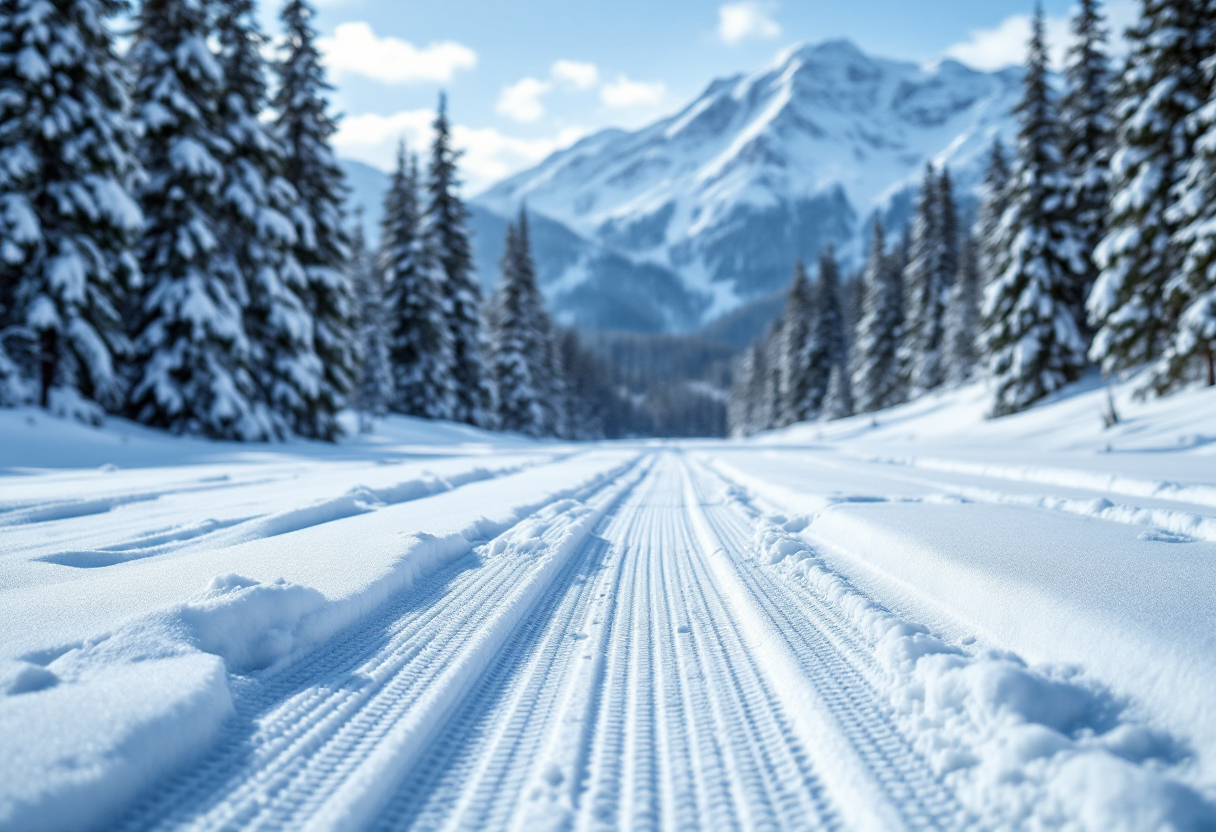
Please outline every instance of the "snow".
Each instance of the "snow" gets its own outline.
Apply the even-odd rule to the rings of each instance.
[[[549,443],[395,416],[333,445],[297,440],[261,446],[171,436],[117,419],[93,428],[25,407],[0,412],[0,827],[41,829],[280,826],[337,829],[433,827],[555,829],[649,818],[657,828],[744,826],[763,816],[773,828],[1199,830],[1216,823],[1216,634],[1216,477],[1216,390],[1191,388],[1164,399],[1136,399],[1136,377],[1109,390],[1121,422],[1104,430],[1108,388],[1087,378],[1017,416],[984,419],[990,392],[976,383],[873,414],[787,428],[742,441]]]

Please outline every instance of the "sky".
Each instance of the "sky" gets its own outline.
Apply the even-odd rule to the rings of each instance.
[[[465,193],[471,195],[597,130],[608,127],[637,128],[685,106],[715,78],[761,69],[791,45],[847,37],[871,55],[925,63],[950,57],[985,71],[1023,62],[1033,0],[734,0],[725,3],[696,0],[316,0],[316,23],[331,82],[333,111],[343,116],[334,142],[338,155],[391,169],[399,139],[419,150],[426,141],[440,91],[447,92],[455,143],[464,150]],[[1049,39],[1058,60],[1067,43],[1072,0],[1043,0]],[[1107,9],[1113,31],[1120,31],[1135,19],[1135,0],[1108,0]],[[275,0],[264,0],[261,13],[267,32],[279,32]]]

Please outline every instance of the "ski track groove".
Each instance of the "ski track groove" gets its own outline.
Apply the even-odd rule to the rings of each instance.
[[[425,579],[319,653],[305,659],[262,684],[255,680],[236,680],[236,729],[201,766],[172,780],[149,804],[134,812],[124,829],[172,828],[211,829],[248,828],[290,828],[297,825],[340,786],[342,774],[354,768],[427,688],[425,681],[480,634],[475,620],[502,603],[532,570],[519,570],[519,561],[504,557],[481,558],[476,551]],[[595,493],[609,492],[619,479],[603,483]],[[537,515],[530,515],[512,529],[530,522]]]
[[[911,828],[975,828],[976,819],[966,817],[956,799],[896,726],[884,697],[875,689],[874,682],[879,671],[871,649],[834,609],[812,592],[772,570],[762,568],[742,554],[751,550],[750,530],[742,520],[743,512],[756,516],[755,509],[739,499],[730,500],[736,511],[707,499],[704,485],[698,488],[695,472],[692,479],[707,519],[741,579],[785,637],[806,677],[811,680],[872,772],[896,804]],[[710,475],[745,492],[716,471]],[[696,466],[704,478],[704,466]]]
[[[593,535],[580,554],[571,560],[549,594],[545,597],[470,694],[468,700],[432,746],[431,753],[401,785],[373,829],[434,829],[442,827],[446,818],[459,815],[455,828],[503,828],[502,806],[494,806],[494,796],[519,795],[526,774],[522,766],[513,765],[526,747],[535,747],[546,718],[554,711],[559,690],[550,680],[572,649],[575,624],[611,568],[606,561],[607,543]],[[460,783],[478,784],[467,800],[461,801]],[[521,681],[511,685],[508,680],[520,664],[527,664]],[[506,721],[493,718],[498,708],[508,711]],[[538,654],[528,661],[525,654],[539,646]]]
[[[752,525],[761,516],[741,489],[722,503],[706,500],[710,481],[727,479],[679,455],[662,451],[641,457],[629,471],[584,493],[585,505],[602,499],[603,516],[553,573],[471,684],[462,689],[424,740],[423,750],[404,767],[367,828],[378,830],[500,829],[763,830],[840,829],[844,824],[804,745],[816,739],[799,734],[762,658],[749,648],[747,633],[712,570],[685,496],[695,494],[713,535],[858,754],[911,829],[963,828],[963,813],[952,795],[897,728],[877,684],[879,671],[868,644],[827,604],[795,581],[750,559]],[[496,555],[487,544],[408,589],[326,647],[266,676],[233,678],[237,714],[228,732],[199,765],[161,785],[127,815],[122,829],[296,829],[316,815],[442,677],[447,666],[474,651],[483,617],[511,601],[540,569],[540,558]],[[536,826],[537,786],[548,777],[543,764],[554,753],[565,754],[568,805]],[[541,509],[499,537],[504,538],[545,516],[541,540],[552,547],[567,526]],[[570,728],[571,714],[584,726]]]
[[[207,521],[183,528],[179,522],[164,528],[142,529],[118,542],[79,549],[65,548],[35,556],[31,560],[78,568],[102,568],[151,557],[188,554],[203,547],[222,548],[317,527],[379,509],[390,508],[518,473],[527,469],[557,464],[579,454],[570,453],[537,457],[518,464],[490,470],[479,466],[444,476],[421,470],[409,479],[375,487],[354,485],[341,492],[289,509],[274,509],[250,516]],[[8,519],[0,513],[0,526],[72,520],[139,503],[153,505],[163,497],[204,490],[235,489],[247,486],[269,487],[292,480],[299,472],[290,471],[280,477],[248,481],[226,481],[220,484],[90,499],[87,504],[105,504],[99,508],[29,520],[22,509]],[[142,522],[163,522],[163,518],[153,516]],[[47,512],[47,505],[40,505],[34,511]],[[231,508],[232,502],[210,508]],[[64,503],[74,507],[79,501],[68,500]],[[70,537],[59,544],[66,547]],[[49,504],[57,510],[59,503]]]

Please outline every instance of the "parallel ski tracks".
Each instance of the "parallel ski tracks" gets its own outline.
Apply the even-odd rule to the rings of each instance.
[[[872,649],[827,601],[775,573],[739,559],[750,547],[751,526],[744,519],[758,515],[748,504],[737,500],[726,503],[708,501],[704,481],[706,472],[701,468],[692,479],[706,517],[735,566],[735,571],[783,637],[807,679],[813,684],[852,744],[899,811],[910,828],[976,828],[976,819],[967,817],[957,800],[896,726],[886,702],[873,685],[878,671]]]
[[[551,573],[539,564],[571,534],[560,506],[531,517],[499,539],[422,582],[333,643],[272,677],[234,680],[238,715],[229,734],[198,767],[164,785],[126,818],[124,829],[295,829],[317,821],[326,828],[416,829],[731,830],[844,828],[846,824],[809,744],[818,742],[790,712],[806,703],[791,702],[725,593],[692,520],[685,484],[704,495],[708,473],[662,451],[581,500],[598,506],[604,517]],[[828,604],[747,558],[752,522],[746,503],[698,505],[736,570],[844,735],[909,828],[960,828],[959,805],[900,733],[874,685],[877,671],[866,644]],[[350,785],[369,778],[384,782],[344,826],[331,807],[361,793]],[[524,548],[538,546],[532,557],[496,555],[504,538]],[[402,744],[403,724],[417,752],[387,753],[384,747]],[[515,607],[491,638],[487,620]]]
[[[508,557],[484,557],[489,545],[425,580],[320,653],[265,681],[238,681],[236,726],[216,752],[193,770],[159,790],[158,795],[131,815],[125,828],[278,829],[298,827],[324,803],[404,715],[427,693],[428,683],[445,670],[445,664],[463,658],[482,633],[478,625],[491,612],[503,606],[528,575],[530,565]],[[611,493],[618,483],[608,483],[601,491]]]

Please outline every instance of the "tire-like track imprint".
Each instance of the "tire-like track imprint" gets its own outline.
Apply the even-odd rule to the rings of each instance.
[[[843,736],[908,828],[957,827],[958,805],[896,729],[872,681],[873,665],[863,640],[822,604],[749,559],[751,522],[746,503],[705,503],[711,475],[688,466],[677,454],[660,453],[581,498],[550,506],[408,591],[324,648],[269,676],[234,680],[238,713],[231,730],[199,766],[161,786],[126,818],[125,829],[481,829],[668,830],[843,829],[838,803],[856,796],[831,793],[815,743],[793,710],[810,705],[791,701],[720,580],[688,499],[692,495],[736,575],[763,611]]]

